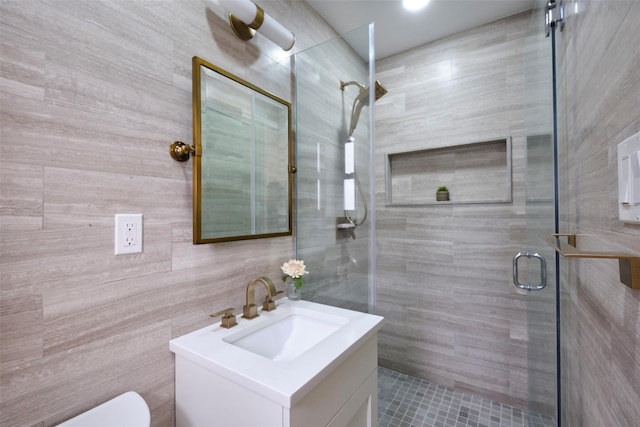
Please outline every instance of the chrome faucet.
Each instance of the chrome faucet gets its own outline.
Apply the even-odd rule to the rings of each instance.
[[[277,309],[273,298],[277,294],[282,292],[277,291],[273,283],[269,278],[263,276],[251,280],[247,285],[246,292],[246,303],[243,307],[243,318],[252,319],[259,316],[258,312],[258,308],[255,302],[255,285],[258,283],[262,283],[267,290],[267,294],[263,303],[263,311],[271,311]]]

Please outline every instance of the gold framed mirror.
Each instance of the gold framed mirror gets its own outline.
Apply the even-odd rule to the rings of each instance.
[[[193,57],[193,103],[194,145],[193,168],[194,244],[209,243],[292,235],[292,175],[295,171],[292,160],[291,104],[272,94],[198,57]]]

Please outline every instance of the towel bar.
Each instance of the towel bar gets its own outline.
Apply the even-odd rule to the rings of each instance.
[[[561,234],[539,234],[539,236],[559,253],[566,258],[590,258],[613,259],[618,259],[619,263],[620,277],[620,281],[627,286],[635,290],[640,290],[640,257],[624,253],[608,252],[589,252],[576,249],[576,234]],[[568,237],[568,243],[561,241],[560,237]]]

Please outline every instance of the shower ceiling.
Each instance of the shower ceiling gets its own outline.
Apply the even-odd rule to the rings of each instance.
[[[375,22],[375,37],[376,59],[380,59],[444,37],[482,25],[532,8],[536,0],[433,0],[423,9],[417,12],[410,12],[403,9],[401,0],[306,0],[340,35],[367,24]],[[367,57],[366,53],[360,52],[363,57]]]

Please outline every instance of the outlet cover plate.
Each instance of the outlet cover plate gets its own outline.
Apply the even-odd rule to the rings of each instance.
[[[142,253],[142,214],[115,214],[115,255],[123,254]]]

